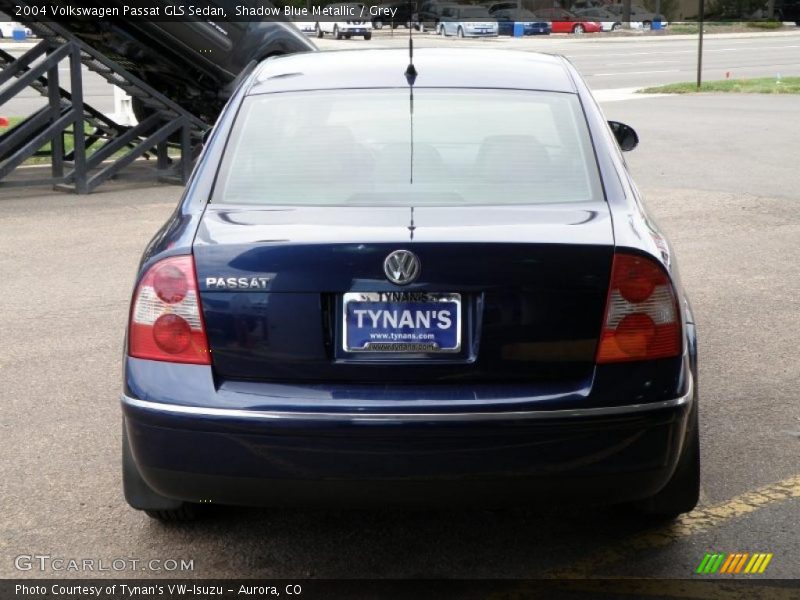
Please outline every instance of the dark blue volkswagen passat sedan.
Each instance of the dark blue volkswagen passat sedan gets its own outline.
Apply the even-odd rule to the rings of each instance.
[[[628,502],[653,515],[677,515],[696,506],[699,482],[695,328],[669,245],[645,212],[620,151],[637,145],[636,132],[621,123],[607,123],[580,76],[565,58],[503,51],[427,49],[416,52],[411,67],[406,50],[371,50],[317,53],[265,60],[240,87],[221,115],[176,212],[155,236],[143,256],[131,306],[124,370],[123,468],[125,495],[130,505],[160,519],[187,519],[194,504],[274,505],[299,503],[531,503],[563,498],[589,502]]]

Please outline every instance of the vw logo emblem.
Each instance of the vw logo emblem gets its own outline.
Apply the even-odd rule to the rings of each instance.
[[[419,275],[421,266],[418,257],[412,252],[405,250],[396,250],[388,255],[384,261],[384,271],[387,278],[390,282],[399,285],[406,285],[411,283],[416,280]]]

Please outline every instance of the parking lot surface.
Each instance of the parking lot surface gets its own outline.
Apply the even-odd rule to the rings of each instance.
[[[796,258],[800,230],[795,153],[800,128],[795,97],[701,95],[612,102],[604,106],[607,116],[634,125],[643,141],[627,158],[651,210],[676,247],[682,277],[694,304],[699,332],[703,485],[700,508],[671,524],[653,524],[619,508],[519,508],[503,511],[460,510],[372,511],[217,509],[195,524],[168,527],[128,508],[122,499],[119,466],[120,418],[120,358],[129,296],[138,258],[148,240],[175,206],[182,190],[169,186],[146,187],[123,180],[85,197],[33,190],[0,192],[0,383],[3,399],[0,421],[0,577],[82,577],[92,573],[16,570],[16,556],[38,554],[68,558],[192,559],[195,577],[534,577],[553,574],[691,577],[706,552],[769,552],[775,555],[764,577],[800,577],[800,542],[795,532],[800,503],[800,405],[797,401],[800,363],[796,340],[800,339],[800,264]],[[103,576],[186,576],[186,571],[105,572]]]

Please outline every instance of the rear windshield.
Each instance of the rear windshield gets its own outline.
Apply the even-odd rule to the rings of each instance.
[[[256,95],[245,99],[230,136],[213,196],[212,202],[272,205],[487,205],[592,201],[603,197],[585,118],[576,94],[504,90],[420,89],[413,91],[413,111],[409,89],[329,90]]]

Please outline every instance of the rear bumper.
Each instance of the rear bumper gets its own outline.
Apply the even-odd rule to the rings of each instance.
[[[339,31],[343,33],[364,34],[372,31],[372,27],[367,25],[338,25]]]
[[[332,412],[249,410],[169,404],[122,397],[122,405],[133,456],[143,478],[159,495],[182,500],[246,505],[399,503],[404,504],[473,503],[488,504],[525,503],[573,498],[582,502],[618,502],[651,496],[668,481],[680,455],[689,416],[694,407],[694,390],[690,379],[682,397],[655,403],[590,409],[443,413]]]

